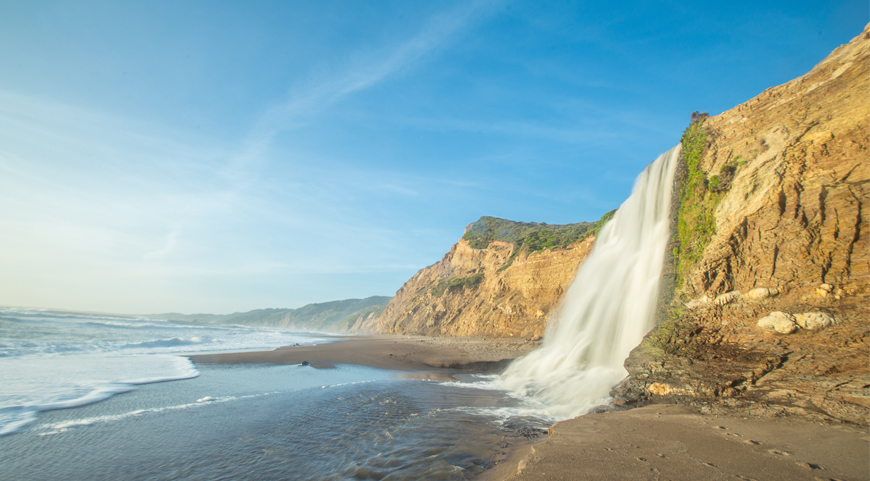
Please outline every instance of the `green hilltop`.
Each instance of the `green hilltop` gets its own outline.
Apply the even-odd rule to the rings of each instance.
[[[507,268],[521,251],[529,254],[555,248],[564,248],[599,232],[603,225],[612,218],[616,211],[613,210],[604,214],[598,222],[584,222],[559,225],[542,223],[513,221],[487,216],[482,217],[467,228],[463,238],[468,241],[471,247],[477,249],[486,249],[492,241],[500,241],[512,243],[514,247],[509,261],[501,269]]]

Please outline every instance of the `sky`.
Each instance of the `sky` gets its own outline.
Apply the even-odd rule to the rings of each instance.
[[[227,313],[262,308],[293,308],[314,302],[394,294],[417,270],[437,262],[480,215],[554,224],[596,220],[628,198],[635,177],[657,156],[677,144],[693,110],[717,114],[808,71],[834,49],[859,34],[870,18],[867,1],[697,2],[469,1],[191,1],[0,1],[0,305],[123,313]]]

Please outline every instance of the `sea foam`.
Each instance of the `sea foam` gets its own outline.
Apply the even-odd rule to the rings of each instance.
[[[115,394],[130,391],[137,385],[196,377],[199,373],[187,358],[169,355],[127,356],[94,354],[73,356],[31,356],[0,359],[0,371],[5,386],[0,396],[0,436],[19,431],[34,420],[40,411],[77,407],[105,400]]]
[[[285,329],[226,325],[195,325],[155,319],[81,315],[38,310],[0,308],[0,406],[0,436],[19,431],[35,420],[40,411],[69,408],[93,403],[130,390],[140,384],[186,379],[197,376],[197,368],[181,353],[232,351],[275,348],[288,345],[330,342],[327,338]]]

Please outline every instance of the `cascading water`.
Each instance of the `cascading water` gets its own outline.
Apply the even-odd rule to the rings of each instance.
[[[607,402],[611,388],[627,375],[622,362],[653,326],[658,287],[666,248],[670,237],[669,222],[672,187],[681,147],[677,145],[650,164],[637,178],[631,195],[620,207],[612,219],[601,229],[593,250],[580,268],[559,309],[549,321],[541,347],[511,364],[501,376],[500,384],[530,400],[541,413],[557,418],[568,418],[583,414],[593,407]]]

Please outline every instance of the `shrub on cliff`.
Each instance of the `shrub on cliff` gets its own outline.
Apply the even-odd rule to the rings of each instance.
[[[607,213],[598,221],[594,223],[585,222],[561,225],[549,225],[545,223],[532,223],[518,222],[487,216],[482,217],[476,222],[472,224],[463,236],[472,248],[479,249],[486,249],[492,241],[499,241],[508,242],[515,245],[508,261],[501,269],[507,268],[522,251],[529,254],[555,248],[564,248],[599,232],[602,226],[613,217],[615,210]]]
[[[484,279],[484,273],[478,273],[471,276],[461,278],[453,277],[438,282],[435,287],[432,287],[431,294],[436,297],[440,297],[444,292],[462,289],[476,289]]]

